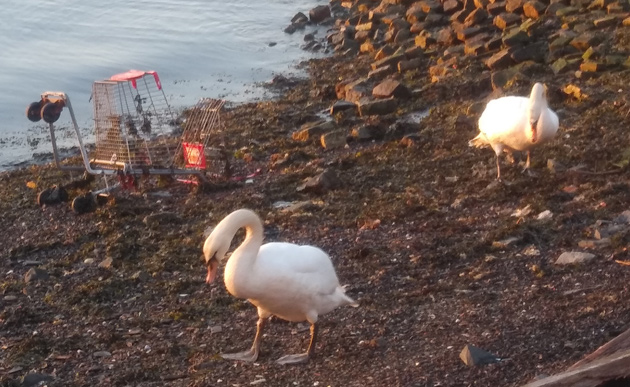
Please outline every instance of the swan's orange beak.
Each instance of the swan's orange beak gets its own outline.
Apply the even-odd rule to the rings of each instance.
[[[218,261],[213,256],[207,263],[207,273],[206,282],[207,284],[211,284],[215,279],[218,267]]]
[[[530,124],[530,126],[532,134],[531,140],[532,138],[532,143],[536,143],[537,141],[537,125],[538,121],[535,121]]]

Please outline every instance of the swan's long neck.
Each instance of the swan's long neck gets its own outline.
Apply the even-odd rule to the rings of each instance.
[[[245,228],[246,234],[244,241],[239,246],[232,254],[226,265],[224,277],[226,286],[229,292],[235,296],[241,298],[247,298],[248,289],[253,276],[254,267],[257,256],[263,240],[263,225],[257,215],[250,211],[238,211],[232,214],[233,218],[227,219],[228,223],[225,232],[233,236],[241,228]]]

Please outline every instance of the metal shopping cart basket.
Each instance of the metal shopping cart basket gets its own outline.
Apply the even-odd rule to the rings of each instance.
[[[76,197],[71,206],[78,213],[86,212],[95,208],[99,195],[104,195],[115,189],[127,189],[135,186],[140,175],[194,175],[203,180],[208,163],[206,153],[208,142],[221,126],[220,113],[224,100],[204,98],[198,104],[188,111],[186,120],[181,124],[181,136],[174,136],[172,124],[175,120],[156,71],[131,70],[93,83],[92,96],[94,127],[94,150],[89,152],[78,126],[69,96],[62,92],[43,92],[40,100],[29,105],[26,113],[29,120],[36,122],[41,119],[49,125],[54,160],[60,170],[84,171],[91,175],[102,176],[106,188]],[[77,138],[83,165],[65,165],[61,163],[53,125],[59,118],[64,109],[68,110]],[[56,199],[65,195],[56,187],[41,192],[37,200],[41,204],[53,195]]]

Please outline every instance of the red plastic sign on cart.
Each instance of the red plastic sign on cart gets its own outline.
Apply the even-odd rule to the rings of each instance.
[[[187,168],[197,168],[206,169],[206,162],[203,145],[199,143],[191,143],[183,142],[182,144]]]

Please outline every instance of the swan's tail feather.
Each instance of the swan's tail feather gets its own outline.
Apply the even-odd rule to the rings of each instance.
[[[479,133],[479,135],[469,141],[468,145],[471,147],[482,147],[488,144],[487,138],[486,137],[483,133]]]
[[[345,294],[345,286],[341,287],[338,287],[338,293],[346,304],[351,306],[354,307],[358,307],[359,305],[356,301]]]

